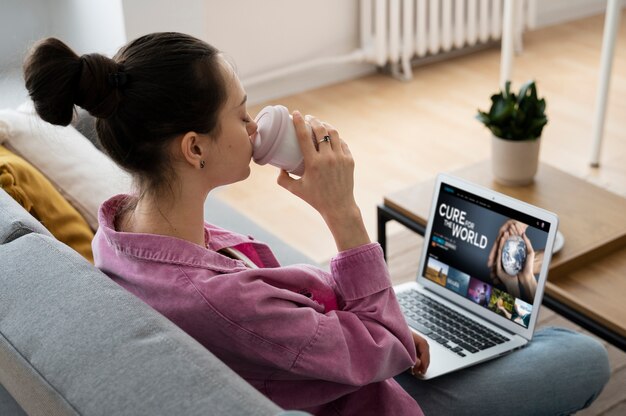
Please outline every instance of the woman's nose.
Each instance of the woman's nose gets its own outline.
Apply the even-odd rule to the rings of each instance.
[[[256,121],[252,120],[253,121],[248,122],[246,126],[247,128],[248,135],[251,136],[256,133],[256,132],[258,128]]]

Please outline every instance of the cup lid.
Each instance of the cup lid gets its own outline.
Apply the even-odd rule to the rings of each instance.
[[[256,135],[253,140],[253,158],[256,163],[261,165],[265,164],[270,160],[275,148],[279,145],[279,138],[283,136],[280,132],[284,130],[289,119],[289,113],[287,108],[281,105],[267,106],[260,111],[255,119],[257,126],[257,130]]]

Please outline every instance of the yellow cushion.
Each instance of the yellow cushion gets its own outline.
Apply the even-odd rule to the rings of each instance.
[[[4,146],[0,146],[0,186],[31,214],[38,220],[60,241],[71,247],[92,263],[93,259],[91,244],[94,234],[84,218],[78,212],[53,186],[46,177],[25,160],[7,150]]]

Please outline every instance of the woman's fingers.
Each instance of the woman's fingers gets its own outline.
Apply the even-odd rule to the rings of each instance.
[[[501,259],[502,257],[502,250],[505,242],[508,237],[508,232],[505,231],[500,238],[499,242],[498,243],[497,256],[495,260],[497,277],[498,276],[502,276],[503,272]]]
[[[531,253],[530,252],[534,253],[534,248],[533,250],[532,244],[530,240],[527,236],[526,233],[522,233],[522,237],[527,247],[527,253]]]
[[[414,375],[416,371],[421,374],[424,374],[427,370],[429,366],[430,362],[430,358],[429,345],[425,339],[419,335],[411,331],[416,348],[417,358],[418,358],[414,367],[413,368]]]
[[[307,120],[310,124],[317,142],[318,152],[322,153],[327,152],[332,149],[332,138],[329,134],[325,124],[318,119],[311,116],[307,116]]]
[[[309,159],[314,156],[316,152],[316,148],[310,131],[306,124],[305,119],[299,111],[294,111],[292,115],[293,120],[296,133],[302,153],[305,159],[305,160]]]
[[[496,255],[498,251],[498,244],[504,232],[506,231],[510,224],[511,220],[507,220],[499,229],[498,234],[492,247],[488,256],[487,267],[492,268],[496,261]]]
[[[351,153],[346,143],[340,138],[339,133],[335,127],[328,123],[322,121],[311,115],[307,115],[301,118],[305,121],[305,125],[301,127],[303,135],[305,130],[307,130],[306,123],[309,124],[313,133],[312,141],[315,147],[318,152],[324,151],[328,149],[351,156]],[[296,120],[297,117],[302,115],[298,112],[294,112],[294,122],[296,125],[296,130],[298,133],[298,126]]]
[[[336,128],[328,123],[324,122],[323,124],[326,130],[329,141],[327,142],[334,151],[340,153],[344,153],[344,148],[343,143]]]
[[[535,252],[533,248],[530,240],[525,233],[521,235],[526,245],[526,250],[527,254],[526,259],[524,266],[524,272],[530,275],[533,275],[535,258]]]
[[[293,193],[293,190],[294,192],[293,186],[296,181],[296,180],[289,175],[288,172],[283,169],[281,169],[278,177],[277,180],[278,185]]]
[[[341,144],[341,148],[344,154],[351,157],[352,155],[352,154],[347,144],[343,139],[339,139]]]

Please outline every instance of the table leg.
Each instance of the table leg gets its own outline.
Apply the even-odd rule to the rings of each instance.
[[[503,27],[501,41],[501,51],[500,74],[500,87],[504,92],[506,82],[511,80],[512,65],[514,48],[515,16],[515,6],[513,0],[505,0],[504,4],[503,21]]]
[[[386,214],[386,212],[380,204],[377,208],[377,239],[382,248],[385,261],[387,259],[386,254],[386,225],[390,218]]]
[[[609,86],[617,32],[619,26],[621,5],[622,0],[608,0],[605,20],[604,25],[603,42],[601,56],[600,84],[598,89],[595,113],[592,130],[593,138],[591,159],[590,163],[592,167],[598,167],[599,163],[600,151],[604,127]]]
[[[408,218],[404,215],[384,205],[379,205],[377,208],[377,219],[378,241],[382,248],[386,260],[386,223],[391,220],[394,220],[400,223],[406,227],[424,237],[426,228],[423,224],[414,221]]]

